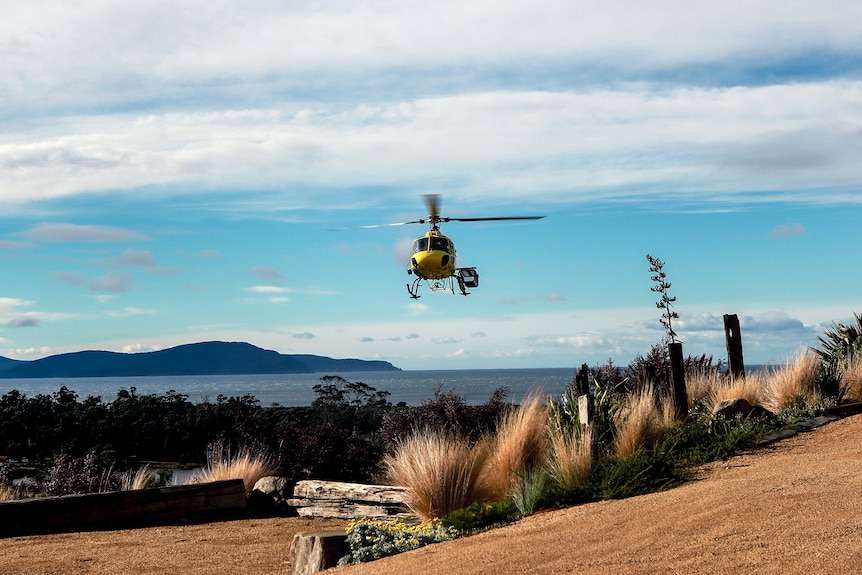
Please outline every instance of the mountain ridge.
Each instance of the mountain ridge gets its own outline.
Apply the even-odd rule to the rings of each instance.
[[[372,371],[401,371],[389,362],[378,360],[343,359],[306,354],[283,354],[270,350],[266,350],[245,342],[231,342],[211,341],[180,345],[162,350],[147,352],[131,353],[91,350],[58,354],[31,361],[14,360],[0,356],[0,379],[155,376],[273,374]]]

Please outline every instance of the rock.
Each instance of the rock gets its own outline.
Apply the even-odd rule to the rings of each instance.
[[[406,505],[407,491],[404,487],[359,484],[327,481],[304,480],[296,483],[292,497],[287,500],[288,504],[295,508],[299,516],[356,519],[364,517],[375,518],[408,518],[412,516],[408,511]]]
[[[752,406],[745,398],[736,398],[724,400],[715,405],[712,412],[715,421],[721,421],[726,422],[732,420],[738,415],[744,418],[753,418],[758,419],[772,415],[769,411],[760,406]]]
[[[249,509],[254,516],[269,516],[278,515],[283,516],[296,515],[295,511],[287,504],[287,500],[293,493],[294,482],[284,477],[274,476],[267,476],[258,480],[249,496]]]
[[[290,498],[293,494],[293,487],[294,483],[285,477],[273,476],[268,476],[260,479],[254,484],[254,489],[270,496],[277,500],[282,500]]]
[[[751,412],[752,408],[751,404],[744,398],[736,398],[721,401],[715,405],[712,412],[714,417],[726,420],[731,420],[738,414],[746,416]]]
[[[348,535],[341,531],[307,531],[296,534],[291,545],[290,556],[293,575],[311,575],[337,565],[338,560],[349,553],[349,547],[346,540]]]

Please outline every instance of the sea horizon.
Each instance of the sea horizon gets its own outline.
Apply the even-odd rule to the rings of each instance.
[[[337,376],[352,382],[362,382],[380,391],[389,392],[388,400],[395,404],[419,405],[422,401],[433,397],[435,387],[439,385],[442,392],[451,391],[460,396],[470,405],[484,404],[497,388],[507,387],[506,401],[518,402],[531,392],[561,394],[574,376],[575,368],[521,368],[501,369],[488,368],[459,370],[396,370],[331,373],[206,375],[50,378],[0,379],[0,397],[14,389],[28,397],[53,394],[64,387],[77,394],[79,401],[91,397],[99,397],[107,403],[115,399],[119,391],[135,389],[138,395],[162,395],[170,391],[185,395],[191,403],[215,402],[220,395],[227,397],[251,395],[263,406],[279,405],[289,407],[310,405],[317,397],[312,388],[327,376]]]

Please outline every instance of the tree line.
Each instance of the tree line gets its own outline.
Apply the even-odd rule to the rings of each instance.
[[[235,449],[252,448],[271,457],[281,475],[299,480],[307,478],[362,482],[375,481],[383,455],[393,452],[399,441],[420,429],[438,429],[473,440],[494,430],[503,413],[512,407],[505,387],[495,390],[482,405],[468,405],[465,398],[436,385],[429,397],[416,406],[390,403],[388,394],[364,383],[348,381],[338,376],[325,376],[312,388],[317,398],[307,407],[262,406],[253,395],[227,397],[220,394],[215,401],[190,402],[187,395],[168,390],[165,394],[139,394],[135,388],[121,389],[111,402],[94,395],[83,399],[65,386],[53,393],[28,397],[13,389],[0,397],[0,454],[15,460],[26,458],[38,465],[48,463],[56,457],[77,458],[95,455],[116,469],[128,469],[143,461],[205,464],[208,447],[217,442]],[[666,382],[671,374],[665,345],[656,344],[646,356],[639,356],[626,367],[615,366],[611,360],[591,370],[591,380],[605,388],[627,393],[645,381]],[[714,363],[711,356],[688,357],[686,368],[704,370],[722,370],[722,362]]]
[[[118,469],[131,468],[143,461],[204,464],[208,447],[218,441],[235,449],[251,447],[271,456],[282,475],[297,479],[308,478],[355,481],[373,481],[381,457],[412,429],[424,426],[443,426],[455,432],[477,436],[489,428],[505,408],[506,389],[498,389],[483,406],[469,406],[461,395],[435,387],[432,397],[418,406],[394,405],[388,400],[389,392],[381,391],[361,382],[351,382],[337,376],[325,376],[313,389],[317,397],[309,407],[262,406],[253,395],[229,397],[220,394],[215,401],[190,402],[187,395],[171,390],[163,394],[139,394],[135,388],[121,389],[111,402],[94,395],[81,400],[75,392],[64,386],[52,394],[39,394],[28,398],[15,389],[0,396],[0,454],[12,460],[30,459],[31,464],[43,465],[58,457],[81,458],[95,454]]]

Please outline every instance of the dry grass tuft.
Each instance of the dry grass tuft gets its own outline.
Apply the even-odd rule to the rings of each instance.
[[[222,446],[216,446],[209,449],[207,466],[193,476],[189,482],[194,483],[203,483],[231,479],[242,479],[247,494],[251,493],[256,482],[263,477],[275,474],[275,467],[269,456],[263,453],[246,448],[241,449],[238,453],[231,455],[228,449]]]
[[[152,467],[145,465],[139,468],[133,473],[130,471],[124,473],[121,479],[120,490],[126,491],[141,490],[148,488],[154,483]]]
[[[696,402],[701,401],[705,403],[709,403],[709,397],[713,390],[723,383],[725,379],[724,375],[714,370],[708,372],[698,371],[686,373],[686,388],[689,404],[689,408],[692,408]]]
[[[620,457],[625,457],[633,454],[643,448],[647,448],[655,444],[664,434],[666,430],[674,425],[674,406],[671,398],[657,394],[652,384],[645,386],[640,391],[626,397],[625,401],[616,416],[616,424],[615,453]]]
[[[862,358],[856,358],[843,370],[841,376],[843,383],[846,387],[845,394],[845,400],[850,401],[862,401]]]
[[[493,449],[488,465],[487,473],[484,478],[489,492],[494,494],[494,499],[500,500],[506,497],[530,472],[543,466],[548,453],[548,408],[539,394],[533,394],[526,398],[520,406],[504,415],[498,427],[492,443]]]
[[[766,376],[766,385],[762,405],[773,413],[777,413],[793,405],[806,402],[814,398],[817,390],[816,385],[819,366],[819,359],[814,353],[806,352],[801,354],[793,361],[783,366]]]
[[[490,500],[490,495],[485,489],[486,484],[482,480],[482,474],[489,457],[490,444],[486,441],[471,445],[466,439],[437,431],[426,431],[410,436],[398,446],[395,453],[384,458],[384,465],[388,481],[408,489],[407,505],[419,517],[426,520],[443,517],[453,511],[466,507],[475,502]]]
[[[732,379],[722,378],[716,381],[714,385],[704,400],[705,403],[711,410],[719,403],[724,400],[742,398],[746,400],[752,406],[762,404],[764,392],[767,384],[765,375],[752,373],[745,376]]]
[[[0,485],[0,502],[5,501],[10,501],[18,499],[20,495],[19,490],[15,487],[3,485]]]
[[[562,429],[557,426],[551,426],[549,433],[549,456],[546,466],[549,477],[566,492],[584,485],[591,475],[593,458],[593,429],[588,429],[581,434],[569,429]]]

